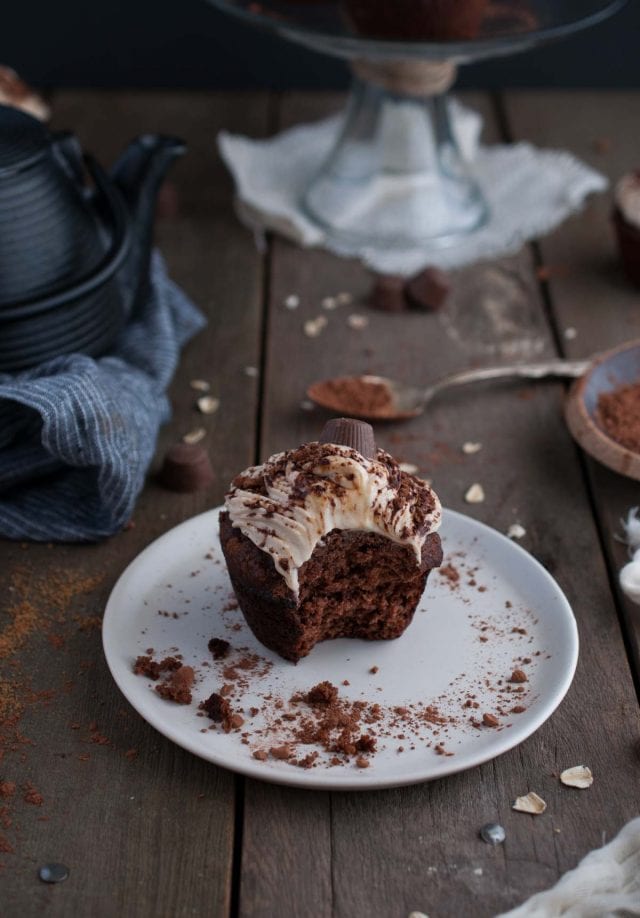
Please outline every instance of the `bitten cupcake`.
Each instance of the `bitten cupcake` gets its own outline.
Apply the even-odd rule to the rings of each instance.
[[[430,571],[443,561],[438,531],[442,514],[438,497],[424,481],[402,471],[393,457],[375,447],[371,426],[351,419],[338,419],[327,423],[319,440],[270,457],[264,464],[247,469],[233,480],[220,517],[221,543],[236,596],[249,626],[259,641],[286,659],[297,663],[319,642],[340,637],[377,640],[398,638],[410,624]]]

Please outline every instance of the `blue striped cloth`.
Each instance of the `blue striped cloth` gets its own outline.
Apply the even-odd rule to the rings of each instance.
[[[19,374],[0,374],[0,536],[41,541],[95,541],[119,531],[130,519],[155,449],[158,428],[171,416],[166,390],[176,368],[181,346],[206,324],[204,318],[181,290],[168,278],[162,259],[156,251],[152,258],[150,298],[134,314],[110,354],[96,359],[78,354],[61,357]]]

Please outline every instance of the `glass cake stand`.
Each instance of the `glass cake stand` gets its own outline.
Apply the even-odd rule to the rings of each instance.
[[[253,25],[275,31],[278,35],[314,50],[348,59],[355,78],[334,147],[305,191],[301,204],[308,217],[333,239],[357,246],[405,248],[449,246],[485,224],[489,215],[487,204],[473,174],[473,165],[463,153],[451,119],[448,91],[455,82],[458,64],[520,52],[595,25],[623,7],[627,0],[332,0],[209,0],[213,5]]]

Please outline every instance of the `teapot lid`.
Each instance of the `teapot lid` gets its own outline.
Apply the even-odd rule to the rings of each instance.
[[[39,120],[13,107],[0,105],[0,175],[16,170],[30,164],[44,154],[50,143],[50,136],[48,131]]]

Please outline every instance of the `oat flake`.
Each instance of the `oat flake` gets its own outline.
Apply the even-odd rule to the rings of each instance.
[[[518,797],[512,805],[512,809],[517,811],[535,815],[540,815],[546,810],[547,806],[546,802],[538,795],[533,791],[524,796]]]
[[[193,390],[203,392],[208,392],[210,389],[210,384],[208,381],[200,379],[195,379],[190,381],[190,386]]]
[[[206,436],[206,432],[205,428],[200,427],[192,430],[185,434],[182,438],[182,442],[191,445],[197,444],[199,442]]]
[[[474,483],[469,487],[464,496],[465,501],[472,504],[485,502],[485,493],[482,485],[478,483]]]
[[[312,338],[318,337],[322,331],[327,326],[328,322],[325,316],[320,315],[314,319],[307,320],[303,327],[305,335]]]
[[[414,475],[418,470],[418,466],[414,464],[410,463],[403,462],[399,464],[400,470],[406,473]]]
[[[339,292],[336,297],[337,304],[341,306],[344,305],[350,305],[353,301],[353,297],[351,293],[345,292]]]
[[[321,303],[322,308],[326,310],[333,310],[337,308],[339,304],[337,298],[329,296],[324,298]]]
[[[220,399],[212,396],[203,396],[197,400],[197,406],[199,411],[203,414],[209,415],[214,413],[218,410],[220,403]]]
[[[245,375],[251,378],[256,378],[258,375],[258,369],[254,366],[246,366],[244,369]]]
[[[526,534],[526,530],[520,523],[515,523],[510,525],[507,532],[507,536],[512,539],[519,539],[523,538]]]
[[[587,766],[580,765],[564,770],[559,777],[562,783],[568,786],[580,789],[585,789],[589,787],[593,784],[593,775],[591,771]]]
[[[285,307],[291,310],[297,309],[300,304],[300,296],[293,294],[286,296],[284,303]]]
[[[470,455],[474,454],[478,452],[482,449],[482,444],[479,442],[472,442],[468,441],[462,444],[462,450],[464,454]]]
[[[364,315],[355,313],[348,316],[347,321],[347,325],[354,330],[360,331],[367,327],[369,323],[368,317]]]

